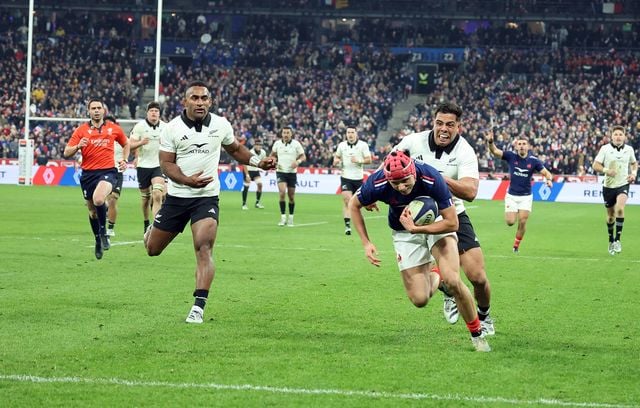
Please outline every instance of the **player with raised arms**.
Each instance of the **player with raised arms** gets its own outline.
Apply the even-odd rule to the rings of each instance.
[[[528,140],[524,137],[520,136],[515,140],[516,152],[503,150],[497,147],[494,142],[494,135],[492,129],[484,136],[492,155],[508,163],[510,178],[509,188],[505,197],[505,221],[508,226],[514,225],[517,219],[518,225],[513,246],[513,252],[518,253],[521,242],[525,234],[527,221],[532,210],[533,200],[531,183],[534,172],[539,172],[544,176],[548,187],[553,187],[552,175],[544,166],[541,160],[530,154]]]

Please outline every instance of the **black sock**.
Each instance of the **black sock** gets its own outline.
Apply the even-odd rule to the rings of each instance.
[[[477,310],[478,316],[480,321],[484,321],[489,315],[490,311],[490,306],[485,307],[477,306]]]
[[[350,227],[350,218],[344,218],[344,223],[346,228],[347,226],[347,228]]]
[[[279,201],[280,212],[282,216],[283,215],[285,214],[286,205],[284,201]]]
[[[146,231],[148,228],[150,224],[150,221],[148,220],[144,220],[144,230]]]
[[[619,218],[617,217],[615,221],[616,229],[615,241],[619,241],[621,236],[622,228],[623,230],[624,217]]]
[[[290,216],[291,215],[295,214],[294,213],[295,205],[295,203],[293,203],[289,202],[288,207]]]
[[[262,193],[263,192],[259,191],[256,194],[256,203],[259,203],[261,199]]]
[[[614,232],[614,223],[607,223],[607,227],[609,238],[609,242],[613,242],[614,240],[613,234]]]
[[[100,235],[104,235],[106,233],[105,228],[106,222],[106,218],[107,206],[104,204],[100,206],[96,206],[97,217],[99,224]]]
[[[97,218],[93,218],[89,217],[89,221],[96,240],[99,239],[99,223]]]
[[[243,189],[242,194],[242,204],[243,206],[246,205],[247,196],[248,196],[249,187],[247,186],[246,185]]]
[[[115,222],[108,221],[108,229],[112,229],[110,230],[114,229],[115,223]]]
[[[193,294],[195,298],[194,305],[204,309],[206,304],[209,292],[208,290],[202,289],[196,289]]]

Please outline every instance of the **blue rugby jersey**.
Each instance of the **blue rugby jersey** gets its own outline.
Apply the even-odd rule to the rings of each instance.
[[[539,172],[544,168],[543,163],[536,157],[529,154],[525,159],[515,153],[510,151],[504,151],[501,159],[505,161],[509,164],[510,182],[508,193],[515,196],[523,196],[532,194],[531,181],[534,173]]]
[[[438,205],[439,210],[447,208],[453,205],[452,196],[442,175],[433,167],[416,160],[416,182],[411,193],[407,195],[403,195],[394,189],[386,179],[383,170],[379,170],[372,174],[356,193],[360,202],[364,206],[369,205],[377,201],[383,202],[389,205],[388,216],[388,223],[391,228],[397,231],[403,231],[405,230],[399,220],[400,215],[406,206],[418,196],[429,196],[433,198]]]

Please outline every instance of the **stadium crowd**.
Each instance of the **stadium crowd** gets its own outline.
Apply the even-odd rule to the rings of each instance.
[[[474,147],[478,156],[481,170],[489,172],[507,172],[504,163],[493,160],[484,142],[484,134],[493,124],[496,134],[496,144],[508,148],[516,136],[528,137],[534,153],[543,161],[546,168],[555,174],[583,175],[591,172],[591,165],[596,153],[602,145],[608,143],[608,133],[613,125],[622,125],[629,129],[627,142],[637,150],[639,146],[640,123],[639,76],[633,73],[618,78],[613,71],[602,74],[547,75],[539,74],[523,76],[493,72],[474,72],[473,76],[458,72],[445,73],[440,77],[436,92],[428,96],[425,103],[417,106],[409,116],[406,128],[392,137],[389,146],[385,146],[379,153],[383,154],[405,134],[430,128],[433,108],[442,100],[453,100],[463,105],[467,116],[464,120],[464,135]]]
[[[406,54],[392,54],[388,48],[373,46],[380,43],[410,46],[466,46],[464,63],[443,70],[437,81],[436,91],[410,115],[406,128],[391,139],[393,144],[406,132],[428,128],[431,109],[439,100],[450,99],[462,105],[468,114],[464,133],[476,147],[483,171],[499,171],[482,142],[482,133],[495,118],[498,143],[520,133],[528,136],[548,169],[557,174],[583,174],[590,171],[591,161],[611,124],[622,124],[631,129],[629,142],[637,149],[640,129],[639,52],[619,49],[638,41],[638,30],[590,28],[582,24],[547,28],[543,35],[524,24],[511,27],[484,25],[468,33],[452,22],[433,22],[395,27],[392,22],[364,20],[350,26],[325,26],[316,31],[307,24],[282,18],[248,17],[241,32],[230,37],[223,24],[199,14],[167,17],[166,34],[188,40],[210,32],[212,40],[197,47],[189,65],[167,60],[160,76],[164,119],[175,117],[182,109],[180,98],[189,79],[205,77],[216,92],[216,112],[228,117],[243,143],[260,136],[268,147],[275,139],[277,130],[285,124],[293,125],[308,157],[305,166],[327,166],[347,124],[357,124],[371,149],[381,156],[390,146],[375,146],[379,131],[385,129],[395,104],[409,93],[414,76]],[[118,118],[134,118],[153,71],[149,60],[139,57],[131,23],[112,15],[89,16],[81,13],[74,24],[64,25],[65,18],[42,18],[37,25],[32,78],[32,111],[36,116],[85,117],[87,97],[99,92]],[[25,17],[4,11],[0,13],[0,111],[0,157],[17,157],[17,139],[22,138],[24,90],[26,60]],[[42,161],[59,158],[73,127],[70,122],[41,122],[31,126],[37,155]]]

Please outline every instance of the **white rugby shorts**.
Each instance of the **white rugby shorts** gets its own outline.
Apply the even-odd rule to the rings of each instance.
[[[414,267],[426,264],[435,261],[430,252],[434,244],[441,239],[447,236],[453,236],[457,240],[455,232],[434,235],[424,234],[414,234],[404,231],[394,231],[392,233],[393,242],[396,253],[396,258],[399,269],[401,271]]]
[[[505,212],[517,212],[520,210],[524,210],[530,212],[532,211],[533,195],[515,196],[507,193],[504,200],[505,204]]]

